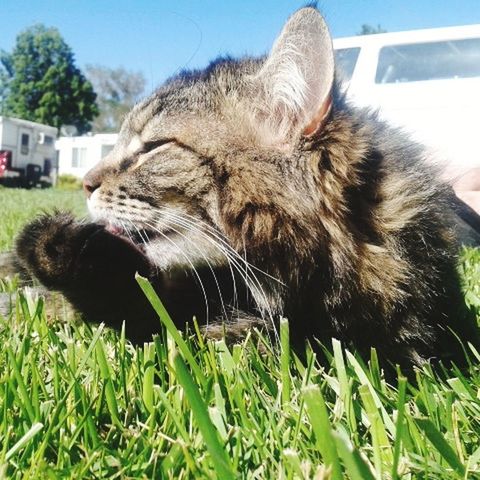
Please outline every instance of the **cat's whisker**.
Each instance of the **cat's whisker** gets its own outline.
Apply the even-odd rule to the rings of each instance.
[[[147,246],[148,239],[148,235],[146,241],[143,237],[143,236],[141,232],[135,224],[130,220],[128,220],[128,222],[133,228],[136,231],[144,246]],[[127,228],[125,229],[124,227],[126,233],[131,241],[134,243],[134,241],[132,237],[129,232],[129,229]],[[122,226],[124,226],[123,222],[121,222]]]
[[[284,282],[265,271],[254,265],[249,263],[246,258],[246,251],[245,247],[243,250],[245,253],[245,258],[238,254],[238,252],[231,247],[226,238],[220,231],[208,223],[194,216],[182,211],[181,213],[171,208],[165,207],[155,208],[160,212],[164,211],[173,216],[177,215],[181,215],[182,219],[186,220],[191,219],[192,223],[199,224],[207,230],[219,241],[235,255],[238,255],[242,262],[244,262],[248,268],[252,269],[261,273],[270,279],[278,283],[283,286],[286,286]]]
[[[221,244],[217,243],[215,244],[220,250],[226,249],[228,252],[245,266],[245,276],[247,272],[255,269],[269,278],[278,282],[283,285],[285,285],[279,280],[251,264],[230,246],[223,238],[221,234],[211,227],[205,222],[195,219],[195,217],[189,216],[197,222],[187,220],[189,219],[182,218],[184,213],[182,212],[181,216],[175,211],[165,208],[169,215],[178,219],[195,227],[197,232],[207,236],[211,238],[212,236],[220,240]],[[206,226],[208,230],[207,232],[195,224],[199,223]],[[252,276],[253,272],[251,272]]]
[[[190,232],[193,232],[197,234],[201,234],[203,238],[207,240],[211,245],[219,250],[225,257],[231,275],[233,291],[233,309],[238,311],[239,303],[238,294],[234,270],[235,265],[232,261],[230,255],[225,250],[217,241],[206,234],[204,232],[191,222],[187,222],[179,216],[176,215],[169,219],[170,221],[174,220],[174,224],[183,228]],[[190,242],[195,245],[195,244],[192,240],[185,236],[183,237]],[[215,275],[213,271],[211,272]]]
[[[189,229],[195,231],[195,233],[200,234],[208,241],[214,246],[220,250],[226,257],[228,259],[234,258],[236,253],[233,249],[230,251],[223,245],[218,242],[213,238],[206,232],[195,224],[195,223],[183,218],[179,215],[173,212],[169,212],[169,215],[175,219],[179,224],[179,225]]]
[[[145,239],[142,232],[142,231],[136,227],[135,228],[139,236],[145,247],[148,245],[149,239],[147,234],[145,232]]]
[[[227,261],[231,274],[234,293],[234,297],[237,299],[236,302],[238,306],[238,300],[237,291],[234,273],[232,267],[231,257],[230,256],[223,246],[219,244],[216,240],[212,238],[196,225],[194,223],[181,218],[181,216],[174,214],[167,220],[176,225],[186,229],[197,234],[201,234],[203,238],[207,240],[211,245],[220,250],[220,251],[225,257]],[[193,243],[193,241],[184,236],[187,240]],[[166,219],[162,218],[164,224]],[[201,255],[205,258],[205,255]]]
[[[208,299],[204,285],[198,272],[190,258],[178,245],[177,243],[170,238],[159,229],[152,225],[147,225],[153,229],[167,241],[171,243],[184,257],[191,268],[199,283],[204,299],[206,314],[207,323],[208,322],[209,316],[209,312]],[[131,222],[130,222],[134,228],[138,228]]]
[[[240,261],[245,268],[245,270],[241,269],[238,271],[241,273],[243,272],[248,281],[248,271],[250,271],[252,266],[247,260],[242,257],[229,245],[224,242],[220,244],[214,237],[213,239],[210,231],[206,232],[192,221],[182,218],[182,216],[173,211],[168,214],[175,218],[179,221],[195,229],[196,233],[200,234],[212,242],[212,244],[221,250],[225,255],[235,259],[236,261]],[[252,276],[254,276],[260,286],[260,283],[255,275],[251,272]],[[205,223],[203,222],[197,222],[200,223]]]
[[[250,264],[245,260],[234,250],[230,246],[227,250],[223,245],[219,243],[206,232],[193,222],[183,218],[176,212],[169,211],[169,220],[175,218],[177,222],[180,222],[180,226],[188,227],[208,240],[223,253],[229,262],[231,261],[246,284],[247,289],[251,291],[257,305],[261,314],[262,318],[268,317],[272,327],[271,329],[274,333],[277,338],[278,334],[276,327],[273,313],[270,307],[270,303],[268,297],[263,288],[261,283],[257,277],[250,269]],[[248,280],[252,277],[253,284]],[[237,259],[241,260],[240,264]]]
[[[133,243],[134,241],[130,233],[129,229],[128,229],[123,221],[120,221],[120,223],[123,229],[131,242]]]
[[[171,225],[171,223],[166,223],[164,222],[162,226],[167,227],[188,242],[200,253],[202,257],[205,261],[213,277],[219,297],[221,304],[221,308],[226,319],[228,316],[223,297],[219,282],[216,275],[211,263],[207,257],[195,243],[192,239],[189,238]],[[157,232],[160,230],[156,226],[146,222],[145,224],[150,228]]]

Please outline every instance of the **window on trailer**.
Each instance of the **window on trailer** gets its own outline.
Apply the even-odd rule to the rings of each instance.
[[[29,134],[27,134],[23,133],[21,136],[21,154],[24,155],[28,155],[29,151]]]
[[[45,135],[44,138],[44,144],[49,146],[53,145],[54,141],[54,137],[53,137],[49,135]]]
[[[72,167],[75,168],[83,168],[87,166],[87,148],[83,147],[74,147],[72,151]]]

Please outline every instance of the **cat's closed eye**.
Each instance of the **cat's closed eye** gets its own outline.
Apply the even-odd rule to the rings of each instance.
[[[176,143],[176,140],[172,138],[165,138],[167,139],[162,139],[151,141],[145,142],[142,147],[138,152],[138,154],[144,154],[149,153],[158,148],[172,143]]]
[[[165,138],[152,141],[144,142],[141,148],[136,151],[132,157],[127,158],[120,162],[120,171],[124,171],[133,165],[137,167],[141,165],[145,159],[140,156],[148,154],[162,147],[166,147],[171,144],[177,143],[175,139],[171,138]]]

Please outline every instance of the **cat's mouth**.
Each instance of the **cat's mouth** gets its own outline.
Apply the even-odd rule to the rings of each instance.
[[[145,253],[146,247],[153,241],[171,236],[174,232],[172,231],[160,231],[152,229],[144,228],[125,229],[125,228],[116,224],[109,222],[105,224],[105,229],[110,233],[134,244],[134,245]]]
[[[139,251],[154,265],[161,270],[169,270],[176,269],[189,270],[198,266],[225,266],[225,255],[222,248],[217,248],[214,243],[208,239],[204,239],[204,235],[193,236],[189,231],[182,231],[179,227],[173,228],[163,225],[155,225],[153,229],[146,225],[131,225],[130,229],[118,221],[107,220],[103,225],[106,231],[124,241]]]

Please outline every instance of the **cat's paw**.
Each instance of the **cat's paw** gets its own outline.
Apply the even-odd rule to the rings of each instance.
[[[106,230],[104,225],[77,221],[71,213],[56,212],[52,214],[44,214],[25,226],[16,241],[16,253],[19,265],[28,272],[37,278],[47,287],[61,290],[65,293],[80,288],[103,288],[107,285],[116,285],[131,281],[137,272],[144,276],[149,276],[151,267],[150,263],[143,253],[131,242]]]
[[[76,220],[71,213],[56,212],[52,214],[45,214],[38,217],[23,228],[16,241],[16,253],[20,266],[40,280],[46,287],[56,287],[69,282],[74,274],[76,260],[85,244],[90,237],[104,227],[91,223],[83,223]]]

